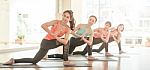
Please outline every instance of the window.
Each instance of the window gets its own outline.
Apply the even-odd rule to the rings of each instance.
[[[125,29],[122,36],[123,36],[124,40],[126,40],[123,44],[133,43],[131,42],[134,41],[136,45],[137,44],[141,44],[144,42],[141,42],[147,38],[145,37],[150,37],[150,23],[149,25],[150,19],[150,14],[148,13],[150,10],[150,1],[148,0],[130,0],[93,0],[83,0],[83,11],[82,9],[83,14],[83,20],[85,20],[84,18],[88,18],[91,14],[96,15],[98,19],[98,21],[94,27],[103,27],[104,22],[106,21],[110,21],[112,22],[112,26],[116,26],[121,23],[125,25]],[[133,40],[131,40],[127,37],[132,37],[136,38]]]
[[[35,0],[10,0],[10,38],[11,42],[14,42],[17,37],[20,36],[24,36],[25,41],[29,43],[37,43],[41,42],[42,38],[44,37],[46,32],[41,28],[41,24],[42,24],[51,20],[55,18],[56,17],[55,12],[56,14],[56,1],[54,0],[37,0],[39,1]]]

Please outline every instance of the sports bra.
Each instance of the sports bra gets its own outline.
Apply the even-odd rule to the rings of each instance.
[[[60,28],[61,24],[60,20],[58,20],[57,23],[52,26],[50,30],[52,33],[56,33],[58,31],[60,31],[58,34],[56,35],[59,37],[63,36],[68,30],[68,28],[64,28],[61,30],[61,32],[60,30],[61,26]],[[44,39],[50,40],[55,39],[56,39],[56,38],[49,34],[47,34]]]
[[[77,31],[76,34],[81,35],[86,32],[86,25],[85,25]],[[91,32],[92,34],[91,30],[90,32],[85,34],[85,37],[91,36]]]

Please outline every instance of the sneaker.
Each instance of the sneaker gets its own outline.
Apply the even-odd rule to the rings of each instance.
[[[105,55],[106,56],[114,56],[110,53],[106,52]]]
[[[4,65],[13,65],[15,62],[13,58],[10,59],[10,60],[3,64]]]
[[[119,54],[125,53],[127,52],[125,52],[121,50],[120,52],[119,50]]]
[[[67,67],[75,66],[76,65],[69,61],[64,61],[63,64],[66,68]]]

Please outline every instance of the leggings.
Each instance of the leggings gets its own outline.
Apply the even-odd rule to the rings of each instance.
[[[111,37],[111,39],[110,37],[108,42],[108,43],[105,43],[103,41],[103,44],[98,48],[100,49],[92,49],[92,52],[99,52],[103,50],[105,47],[105,52],[108,52],[108,44],[109,43],[115,40]],[[123,50],[121,48],[121,42],[118,43],[119,51]]]
[[[86,43],[80,38],[76,38],[72,37],[70,39],[69,52],[69,54],[73,54],[72,53],[75,49],[77,46],[80,46]],[[48,55],[48,58],[59,58],[63,59],[63,54],[51,54],[53,55]],[[89,51],[89,54],[92,53],[92,49],[90,53]],[[90,38],[86,37],[84,38],[88,39]],[[89,50],[90,50],[90,49],[89,48]]]
[[[93,36],[93,42],[91,46],[87,45],[84,49],[83,51],[79,52],[76,53],[78,54],[85,55],[88,51],[88,55],[92,55],[92,46],[96,44],[98,44],[102,42],[103,42],[101,38],[94,38]]]
[[[62,45],[63,45],[63,52],[64,56],[63,54],[64,61],[68,61],[68,53],[69,43],[66,45],[64,45],[56,40],[57,39],[49,40],[43,39],[41,43],[40,48],[36,55],[35,54],[34,58],[25,58],[19,59],[15,59],[15,63],[31,63],[35,64],[39,62],[47,53],[49,49],[53,49],[58,47]]]
[[[77,46],[80,46],[86,43],[80,38],[77,38],[71,37],[70,42],[69,50],[69,54],[72,54],[73,50],[74,51]],[[89,39],[87,36],[86,39]]]

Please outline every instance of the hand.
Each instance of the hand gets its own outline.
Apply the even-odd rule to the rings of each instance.
[[[84,35],[80,35],[81,38],[85,36]]]
[[[69,33],[74,34],[75,32],[71,30],[71,32]]]
[[[84,39],[84,36],[81,36],[82,39]]]

